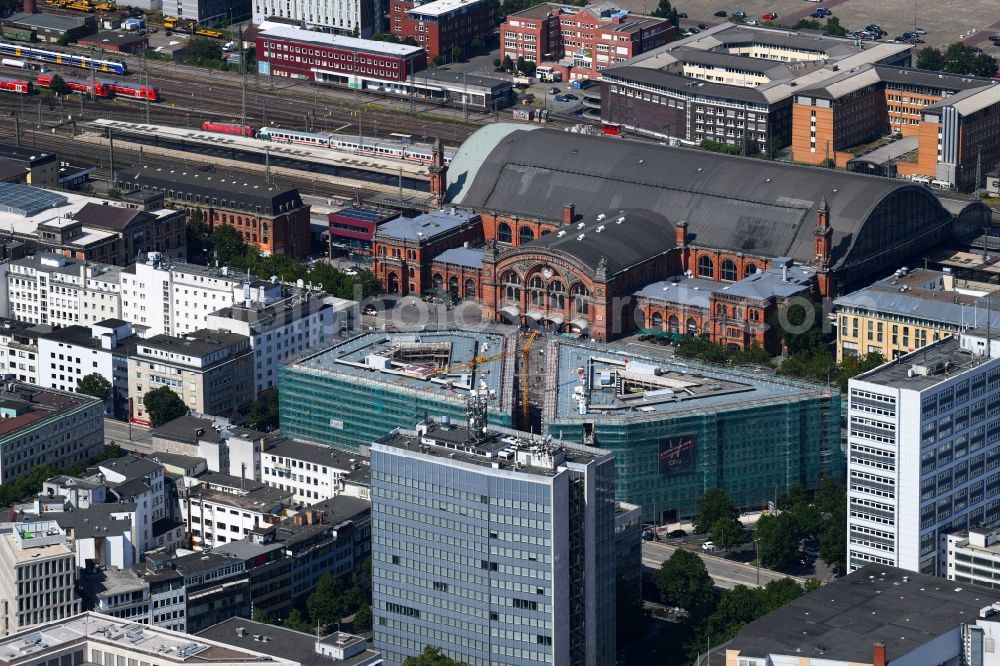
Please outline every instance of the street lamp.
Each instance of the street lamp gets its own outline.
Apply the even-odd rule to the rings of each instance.
[[[753,538],[755,559],[756,571],[756,586],[760,588],[760,568],[759,553],[758,548],[759,538]]]

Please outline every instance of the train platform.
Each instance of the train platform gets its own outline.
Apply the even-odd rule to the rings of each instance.
[[[364,172],[380,175],[385,178],[402,178],[407,181],[429,181],[429,173],[427,165],[402,160],[386,159],[325,148],[279,143],[252,138],[206,132],[196,129],[99,119],[88,123],[89,127],[104,134],[110,129],[115,136],[130,140],[141,139],[141,143],[167,147],[178,146],[203,147],[205,152],[222,156],[231,155],[235,160],[240,155],[255,155],[260,162],[266,154],[273,164],[301,163],[304,170],[327,172]]]

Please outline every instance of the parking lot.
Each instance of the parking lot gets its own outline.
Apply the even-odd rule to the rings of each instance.
[[[758,20],[768,11],[776,12],[779,18],[775,23],[782,24],[791,17],[791,23],[797,22],[800,14],[806,16],[820,6],[828,6],[848,30],[858,30],[870,23],[878,24],[889,33],[890,38],[920,26],[928,32],[923,38],[928,45],[941,46],[966,39],[970,33],[978,32],[974,43],[995,56],[1000,56],[1000,49],[988,41],[988,35],[1000,33],[1000,4],[994,0],[963,0],[959,2],[932,2],[928,0],[882,0],[878,3],[867,0],[827,0],[821,3],[808,2],[804,0],[678,0],[673,4],[679,11],[687,13],[690,18],[681,25],[714,24],[726,19],[714,17],[716,11],[745,11],[748,16]],[[617,4],[634,12],[652,12],[658,3],[653,0],[616,0]]]

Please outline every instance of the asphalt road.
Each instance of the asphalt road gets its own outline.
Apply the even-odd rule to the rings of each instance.
[[[757,587],[757,571],[753,566],[728,560],[721,557],[706,554],[699,551],[697,553],[704,561],[708,572],[719,588],[730,589],[738,585]],[[672,555],[677,547],[662,543],[652,542],[644,542],[642,548],[642,564],[654,570],[658,570],[664,561]],[[787,577],[788,575],[761,568],[759,574],[760,586]],[[805,582],[805,579],[793,577],[800,582]]]
[[[129,423],[106,418],[104,422],[105,443],[114,441],[124,448],[139,451],[143,453],[149,453],[153,451],[148,429],[133,425],[130,430]]]

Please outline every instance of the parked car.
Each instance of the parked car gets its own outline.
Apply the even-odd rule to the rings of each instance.
[[[696,34],[700,32],[701,31],[697,28],[692,27],[687,30],[687,34]]]
[[[681,12],[676,15],[678,16],[676,17],[685,19],[689,18],[687,13]]]
[[[642,532],[642,540],[647,541],[654,541],[655,536],[652,530],[647,529]]]
[[[968,51],[971,53],[983,53],[982,49],[978,47],[972,46],[973,47],[968,47]]]
[[[667,535],[668,538],[681,538],[687,536],[686,530],[681,529],[670,531]]]
[[[548,91],[549,94],[553,94],[555,95],[560,93],[561,92],[560,88],[556,87],[550,87]]]
[[[761,19],[767,21],[773,21],[778,18],[778,14],[773,11],[769,11],[761,16]]]
[[[758,21],[755,19],[748,19],[744,24],[753,26],[758,25]]]
[[[834,13],[832,11],[826,8],[818,8],[815,12],[819,13],[824,16],[830,16]]]
[[[989,37],[989,40],[995,43],[996,44],[1000,44],[1000,34],[996,34],[998,35],[993,35]]]
[[[557,95],[553,98],[558,102],[565,102],[569,101],[568,98],[564,95]]]
[[[709,26],[707,24],[701,23],[696,27],[701,30],[705,30],[709,29]]]
[[[732,12],[732,16],[738,18],[744,18],[748,15],[744,12],[745,11],[739,10]]]
[[[714,13],[714,16],[719,17],[726,17],[728,13],[724,10],[719,10]]]
[[[706,551],[712,551],[716,550],[716,546],[715,548],[713,541],[707,541],[702,544],[701,548]]]
[[[926,34],[926,30],[920,27],[916,27],[914,31],[918,34],[920,35],[924,35]]]
[[[374,316],[378,313],[374,305],[369,304],[365,305],[361,313],[366,316]]]
[[[562,96],[568,101],[575,101],[579,99],[579,97],[573,94],[566,94]]]
[[[825,14],[822,13],[817,10],[817,11],[812,12],[809,16],[812,18],[820,19],[825,17]]]

